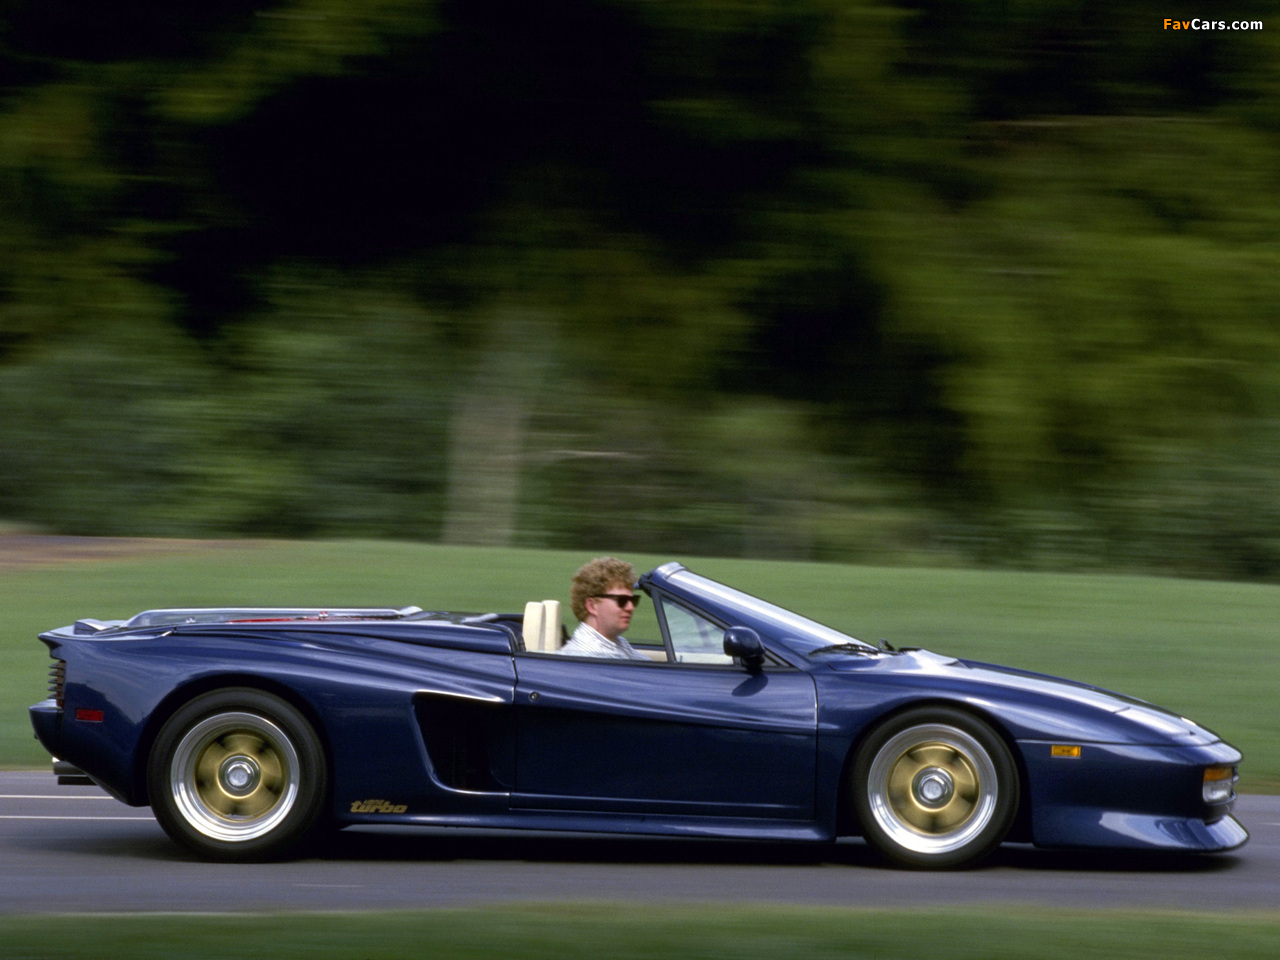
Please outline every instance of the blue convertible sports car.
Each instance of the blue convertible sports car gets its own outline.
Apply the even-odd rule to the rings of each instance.
[[[874,647],[670,562],[644,575],[636,586],[652,599],[653,636],[644,661],[583,659],[557,653],[564,636],[557,602],[529,602],[524,614],[458,614],[418,610],[189,609],[149,611],[125,621],[84,621],[41,635],[53,658],[51,696],[30,709],[36,735],[64,769],[78,770],[129,805],[149,805],[172,839],[208,859],[247,860],[285,855],[319,830],[380,823],[818,841],[859,834],[893,862],[923,868],[974,864],[1006,839],[1046,846],[1206,852],[1236,849],[1248,836],[1231,814],[1240,753],[1208,730],[1150,704],[1055,678],[914,650]]]

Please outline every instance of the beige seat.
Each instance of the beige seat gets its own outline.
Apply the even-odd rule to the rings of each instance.
[[[560,602],[555,600],[529,601],[525,609],[522,629],[524,641],[524,649],[528,652],[554,653],[562,646],[562,635]]]

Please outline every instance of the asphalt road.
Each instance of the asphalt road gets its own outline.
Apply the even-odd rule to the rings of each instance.
[[[624,840],[592,836],[373,829],[340,832],[321,857],[286,863],[243,865],[209,864],[189,858],[167,840],[147,809],[127,808],[95,788],[56,786],[50,773],[0,771],[0,913],[324,911],[430,908],[521,901],[606,900],[653,903],[754,902],[895,907],[1002,903],[1058,908],[1139,908],[1206,911],[1273,910],[1280,906],[1280,797],[1245,796],[1237,806],[1237,816],[1251,833],[1251,843],[1233,854],[1190,858],[1054,852],[1009,845],[980,869],[956,873],[921,873],[884,868],[859,840],[815,846],[683,840]]]

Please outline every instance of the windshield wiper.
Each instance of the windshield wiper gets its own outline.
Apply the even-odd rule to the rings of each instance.
[[[817,648],[809,652],[808,656],[812,657],[822,654],[835,652],[848,653],[857,653],[865,655],[877,655],[886,651],[861,643],[838,643]]]

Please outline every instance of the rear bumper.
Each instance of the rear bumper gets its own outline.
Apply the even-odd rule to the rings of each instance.
[[[52,756],[57,757],[62,753],[62,727],[63,711],[54,699],[50,698],[31,706],[29,712],[36,738]]]

